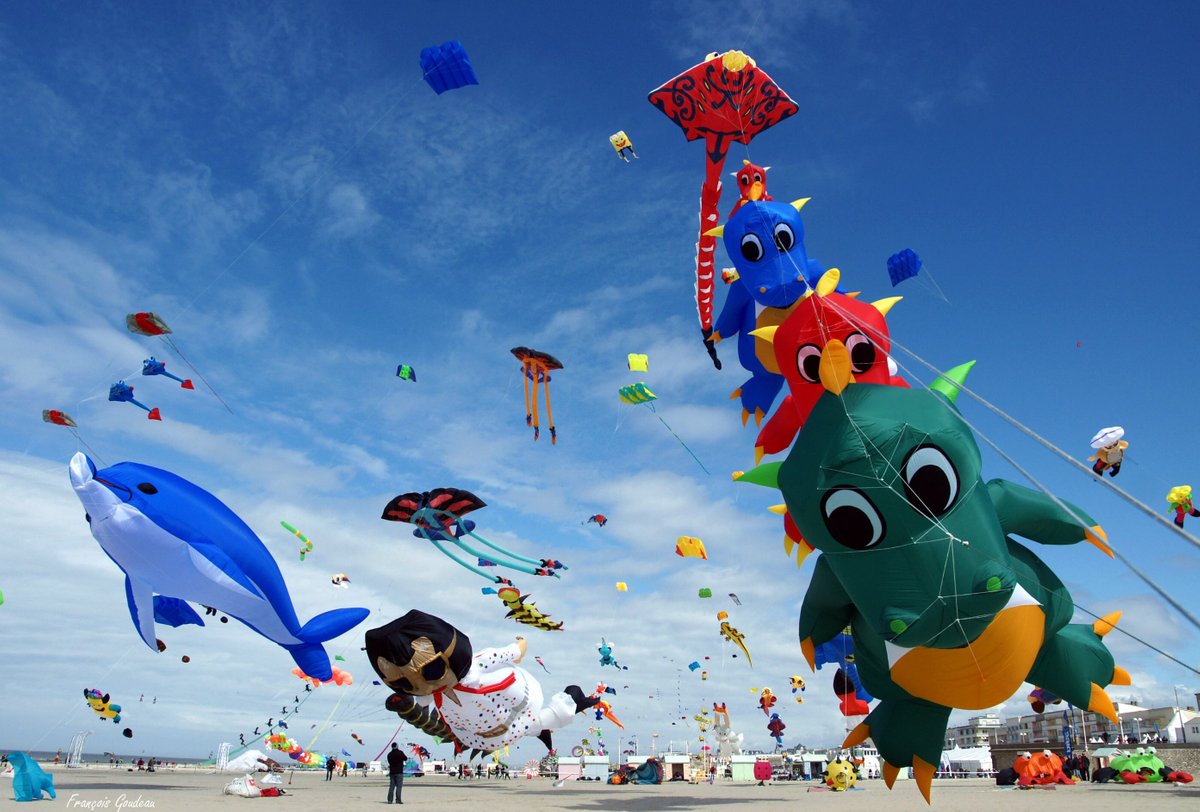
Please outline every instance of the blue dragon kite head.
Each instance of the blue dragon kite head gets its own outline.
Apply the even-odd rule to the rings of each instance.
[[[785,308],[791,306],[816,284],[808,278],[809,264],[804,244],[804,229],[799,213],[808,198],[791,203],[761,200],[748,201],[738,209],[725,225],[707,233],[723,237],[725,249],[737,268],[740,281],[758,304],[767,307]]]

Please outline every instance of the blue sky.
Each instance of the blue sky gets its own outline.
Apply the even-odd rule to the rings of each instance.
[[[199,756],[264,720],[297,691],[286,655],[239,624],[166,631],[167,653],[145,651],[129,624],[119,574],[90,537],[65,472],[76,440],[38,420],[41,408],[66,408],[103,461],[133,460],[170,469],[216,493],[248,521],[278,558],[302,618],[340,605],[369,606],[372,618],[336,643],[358,681],[315,746],[372,755],[393,730],[360,652],[361,631],[419,607],[448,618],[482,648],[521,633],[473,578],[378,515],[392,495],[446,484],[472,489],[490,504],[477,521],[490,539],[567,562],[562,581],[517,580],[568,632],[526,635],[552,672],[546,684],[620,682],[615,710],[644,741],[695,737],[678,715],[723,700],[752,746],[770,741],[749,687],[786,692],[788,674],[807,676],[806,704],[784,702],[789,744],[833,745],[843,730],[825,672],[806,674],[794,632],[809,573],[784,561],[770,492],[731,483],[728,472],[752,465],[754,429],[742,429],[729,394],[744,378],[727,344],[717,373],[700,345],[690,286],[703,151],[646,102],[646,93],[714,50],[745,49],[798,102],[801,112],[730,155],[768,165],[775,198],[812,197],[803,213],[808,253],[874,298],[890,294],[885,257],[913,246],[946,298],[911,282],[889,318],[894,339],[940,367],[978,358],[973,388],[1081,460],[1100,426],[1124,424],[1132,450],[1118,484],[1166,514],[1165,491],[1195,479],[1196,317],[1191,270],[1200,242],[1191,214],[1200,177],[1194,4],[864,4],[832,1],[792,3],[658,3],[647,10],[534,3],[503,11],[494,4],[130,4],[84,11],[74,4],[25,4],[0,11],[0,181],[0,496],[9,532],[0,574],[8,704],[3,747],[59,748],[75,729],[97,729],[91,749]],[[1091,511],[1125,553],[1186,602],[1200,570],[1195,550],[966,400],[963,414],[1056,492]],[[1090,611],[1126,610],[1126,628],[1189,663],[1200,663],[1200,636],[1118,564],[1082,547],[1038,550]],[[136,374],[142,359],[162,346],[124,331],[124,314],[150,308],[167,318],[182,349],[232,406]],[[514,345],[535,346],[564,360],[552,390],[560,443],[530,442]],[[1173,686],[1200,690],[1196,675],[1117,635],[1108,638],[1145,704],[1170,704]],[[466,44],[482,84],[438,97],[419,78],[419,49],[457,37]],[[618,404],[614,390],[641,378],[660,395],[660,412],[714,474],[706,476],[650,414]],[[127,706],[134,741],[93,722],[78,693],[97,686]],[[722,649],[712,613],[725,608],[748,637],[754,671]],[[165,421],[105,400],[108,384],[125,375]],[[277,521],[289,519],[315,539],[316,552],[301,564]],[[326,688],[303,709],[301,730],[331,714],[338,688]],[[706,540],[709,562],[676,558],[673,539],[682,533]],[[601,673],[593,653],[603,635],[630,671]],[[606,137],[626,130],[641,157],[627,166],[615,158]],[[698,587],[739,594],[744,606],[695,598]],[[593,722],[582,718],[557,737],[568,750]],[[627,352],[649,353],[649,375],[625,370]],[[1021,478],[988,451],[985,476]],[[417,385],[393,377],[401,361],[417,368]],[[711,655],[707,683],[684,667]],[[596,511],[611,517],[603,531],[580,523]],[[332,572],[351,575],[349,592],[329,587]],[[1020,694],[1000,712],[1021,712]]]

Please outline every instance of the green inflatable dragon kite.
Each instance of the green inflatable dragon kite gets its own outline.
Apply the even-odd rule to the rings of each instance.
[[[1115,710],[1103,687],[1130,683],[1101,640],[1120,618],[1117,611],[1091,624],[1070,624],[1074,609],[1068,590],[1048,566],[1009,533],[1044,544],[1066,545],[1088,540],[1110,555],[1103,532],[1082,510],[1002,479],[982,482],[980,451],[954,403],[969,363],[950,372],[931,391],[855,383],[840,358],[822,359],[821,378],[826,388],[785,462],[761,466],[744,479],[766,485],[773,477],[803,538],[821,553],[801,609],[799,632],[802,649],[811,667],[815,648],[852,626],[859,675],[880,704],[845,739],[847,748],[871,737],[884,760],[883,774],[890,788],[900,768],[910,766],[927,803],[951,709],[986,709],[1006,700],[1026,681],[1116,721]]]

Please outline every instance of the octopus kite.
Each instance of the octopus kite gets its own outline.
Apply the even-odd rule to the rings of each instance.
[[[430,491],[404,493],[392,499],[385,507],[381,519],[414,524],[413,535],[430,542],[442,553],[463,567],[494,583],[512,585],[508,579],[483,572],[478,563],[482,558],[492,564],[533,575],[559,577],[559,570],[567,569],[562,563],[551,559],[533,559],[519,555],[491,542],[474,532],[475,522],[461,518],[464,514],[485,507],[486,503],[471,492],[454,488],[437,488]],[[460,558],[450,550],[450,545],[469,554],[476,563]],[[486,554],[466,541],[467,536],[494,551]]]
[[[551,443],[556,444],[556,431],[553,420],[549,389],[550,371],[562,369],[563,365],[559,360],[548,354],[522,346],[511,349],[512,354],[521,361],[525,385],[526,424],[534,428],[534,441],[538,439],[540,435],[538,401],[538,384],[542,385],[545,397],[547,421],[551,436]],[[530,388],[531,380],[533,382],[532,395]]]

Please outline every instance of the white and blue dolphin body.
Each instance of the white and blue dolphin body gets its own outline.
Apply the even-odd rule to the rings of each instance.
[[[333,677],[329,658],[321,644],[353,628],[368,616],[369,610],[361,608],[338,609],[320,614],[301,627],[278,565],[259,538],[235,513],[210,493],[171,472],[127,461],[98,471],[86,454],[76,453],[69,465],[72,484],[86,512],[92,534],[104,551],[126,575],[126,595],[133,622],[144,642],[157,652],[155,629],[155,595],[187,600],[220,609],[287,650],[304,673],[322,681]]]

